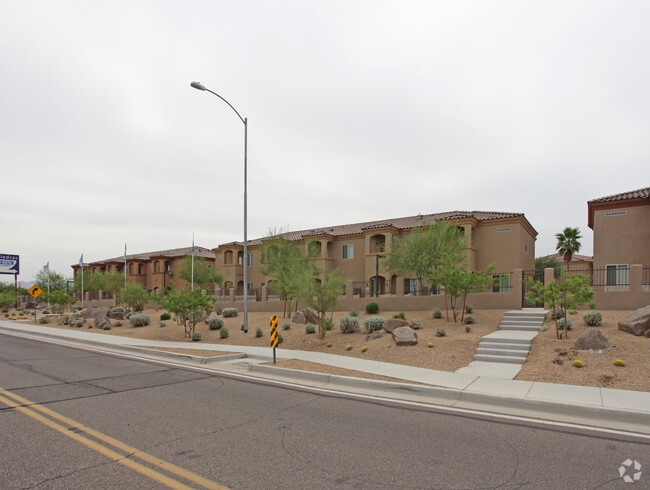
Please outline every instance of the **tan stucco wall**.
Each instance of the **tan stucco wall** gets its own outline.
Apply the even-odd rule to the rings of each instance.
[[[524,229],[519,222],[500,220],[477,226],[473,231],[473,245],[476,250],[476,270],[483,270],[491,263],[495,263],[495,272],[508,272],[518,268],[525,270],[530,270],[534,269],[535,240],[528,230]],[[528,251],[525,250],[525,237],[528,237]],[[509,231],[496,231],[509,229]]]
[[[618,207],[614,209],[600,209],[594,211],[594,224],[593,228],[594,244],[594,269],[604,268],[608,265],[623,264],[637,264],[650,265],[650,205],[644,206]],[[625,211],[625,215],[606,216],[606,213],[620,212]]]

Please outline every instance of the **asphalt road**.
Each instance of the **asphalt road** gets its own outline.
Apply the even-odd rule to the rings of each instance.
[[[0,488],[153,488],[210,486],[203,478],[231,488],[568,488],[650,488],[650,441],[632,436],[440,412],[434,407],[418,407],[371,399],[366,400],[233,378],[229,376],[118,357],[0,334]],[[637,484],[625,484],[618,469],[628,458],[642,464],[642,474]]]

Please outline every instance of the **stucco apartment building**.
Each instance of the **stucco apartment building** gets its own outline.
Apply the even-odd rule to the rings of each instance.
[[[183,258],[192,254],[192,247],[181,248],[150,252],[146,253],[126,255],[127,281],[142,284],[149,292],[155,292],[172,286],[185,287],[185,282],[178,275]],[[84,268],[91,274],[106,272],[124,272],[125,260],[124,256],[87,263],[84,263]],[[214,266],[215,254],[211,249],[195,246],[195,257],[202,257],[209,265]],[[78,264],[73,266],[75,277],[79,272],[81,268]]]
[[[607,287],[625,286],[629,284],[629,272],[633,265],[647,268],[650,264],[650,186],[640,189],[603,197],[588,201],[588,225],[593,231],[593,271],[605,271],[605,279]]]
[[[381,294],[403,291],[407,295],[418,287],[414,277],[400,277],[382,268],[382,257],[391,252],[392,238],[406,236],[416,228],[440,220],[451,220],[460,228],[466,240],[467,263],[471,271],[484,269],[491,263],[495,263],[499,286],[509,288],[509,273],[516,269],[529,270],[534,269],[536,231],[522,213],[474,211],[452,211],[441,213],[317,228],[287,233],[286,238],[295,241],[303,250],[314,246],[319,252],[316,261],[321,270],[338,269],[345,279],[354,283],[355,292],[372,294],[375,290],[376,271],[379,270],[377,285]],[[226,276],[224,289],[235,288],[237,295],[243,294],[243,242],[233,242],[220,245],[214,251],[216,264]],[[272,289],[269,279],[260,270],[262,263],[261,249],[262,239],[248,241],[248,265],[249,291],[266,286]]]

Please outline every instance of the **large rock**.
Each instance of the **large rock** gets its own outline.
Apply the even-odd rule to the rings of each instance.
[[[618,329],[625,332],[638,336],[643,336],[650,337],[650,305],[646,306],[646,307],[638,309],[623,319],[618,324]]]
[[[607,352],[610,348],[607,338],[603,336],[599,329],[595,328],[590,328],[589,331],[580,336],[572,348],[577,351],[593,353],[602,353]]]
[[[375,340],[381,338],[382,338],[387,335],[387,331],[379,329],[381,330],[379,330],[375,331],[370,334],[366,336],[366,340]]]
[[[92,318],[94,321],[94,326],[98,329],[102,329],[106,324],[110,325],[110,321],[108,317],[108,314],[110,310],[109,308],[99,307],[90,307],[84,311],[81,315],[82,317],[87,319]]]
[[[123,311],[112,311],[110,309],[107,315],[108,317],[109,318],[117,320],[124,320],[125,316],[125,312]]]
[[[297,312],[293,315],[292,322],[292,323],[300,325],[305,325],[306,323],[306,319],[305,315],[301,312]]]
[[[402,319],[397,319],[393,318],[388,320],[384,322],[383,327],[384,330],[388,333],[392,333],[396,328],[403,327],[407,327],[411,324],[407,321]]]
[[[406,326],[396,328],[392,331],[392,335],[395,342],[396,346],[408,346],[417,344],[417,333],[411,327]]]
[[[303,312],[305,316],[307,324],[308,323],[313,324],[317,324],[320,322],[319,317],[316,311],[312,309],[308,308],[306,308]]]

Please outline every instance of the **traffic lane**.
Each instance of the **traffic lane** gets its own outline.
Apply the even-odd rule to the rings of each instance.
[[[0,471],[0,488],[36,488],[59,489],[84,488],[168,488],[105,457],[45,426],[41,423],[13,409],[8,409],[0,402],[0,430],[2,445]]]
[[[608,438],[483,420],[470,417],[441,414],[433,410],[400,407],[385,403],[354,400],[344,397],[311,393],[305,390],[276,387],[257,382],[244,381],[183,369],[174,369],[177,382],[160,384],[160,372],[147,372],[150,368],[144,363],[142,373],[82,381],[110,392],[102,395],[61,401],[48,405],[94,428],[142,449],[151,449],[159,457],[232,487],[279,486],[345,486],[384,488],[403,486],[448,488],[460,486],[468,488],[530,484],[561,487],[594,487],[609,481],[615,484],[620,463],[629,457],[637,460],[647,453],[647,445],[614,437]],[[136,363],[107,356],[106,362],[120,372],[120,362]]]

